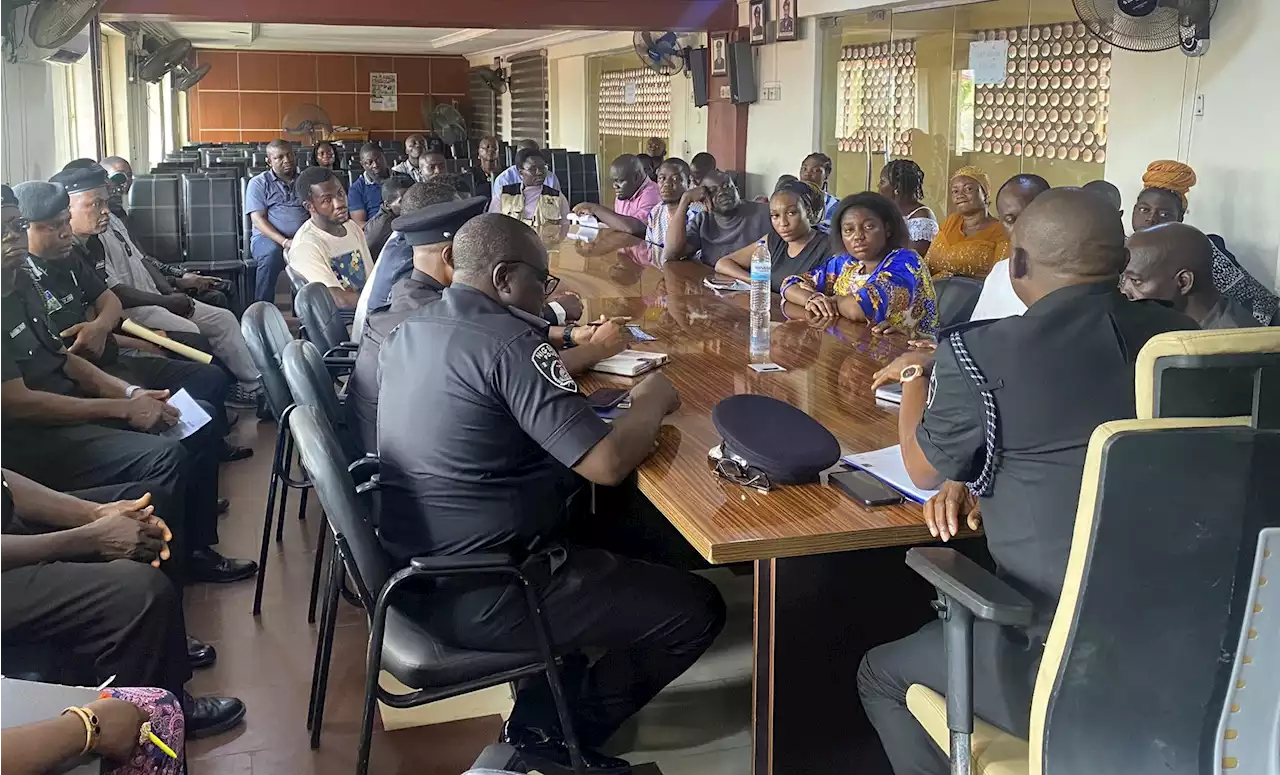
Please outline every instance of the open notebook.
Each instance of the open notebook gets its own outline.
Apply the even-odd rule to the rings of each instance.
[[[669,355],[662,353],[649,352],[627,349],[615,355],[600,361],[592,367],[591,371],[630,377],[634,377],[657,368],[669,361]]]
[[[917,503],[924,503],[938,491],[918,488],[913,484],[902,460],[900,445],[869,452],[846,455],[841,461],[854,468],[866,471]]]

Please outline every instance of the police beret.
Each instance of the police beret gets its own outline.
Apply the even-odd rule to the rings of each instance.
[[[68,194],[75,194],[107,186],[107,179],[105,170],[96,164],[90,168],[71,168],[65,169],[51,177],[50,181],[64,186]]]
[[[28,181],[18,185],[14,190],[23,217],[30,221],[43,221],[50,220],[69,208],[69,196],[62,184],[42,181]]]
[[[400,216],[392,222],[392,228],[402,234],[409,245],[427,245],[450,241],[459,229],[470,219],[484,212],[488,200],[484,197],[472,197],[428,206],[414,212]]]
[[[782,401],[766,396],[744,394],[729,397],[719,402],[712,410],[712,422],[723,439],[725,456],[737,456],[765,474],[773,484],[797,484],[818,481],[820,473],[835,464],[840,456],[839,443],[829,430],[801,410]]]
[[[2,193],[2,205],[7,207],[9,206],[16,207],[20,206],[18,200],[12,188],[8,184],[3,184],[0,188],[0,193]]]

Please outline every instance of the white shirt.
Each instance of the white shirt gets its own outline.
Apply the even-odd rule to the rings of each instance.
[[[1009,269],[1009,259],[1003,259],[995,264],[986,278],[978,301],[971,316],[970,320],[992,320],[1021,315],[1028,309],[1015,293],[1011,281]]]

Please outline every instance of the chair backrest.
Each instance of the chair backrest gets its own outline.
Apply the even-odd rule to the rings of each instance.
[[[187,262],[192,263],[209,264],[239,257],[241,253],[240,246],[239,177],[234,175],[224,176],[213,176],[201,174],[183,174],[181,179],[182,191],[182,206]]]
[[[129,193],[128,211],[130,216],[130,236],[141,250],[164,261],[177,261],[182,259],[182,237],[180,203],[181,191],[179,176],[175,173],[162,175],[136,175]]]
[[[315,345],[311,341],[293,340],[285,346],[282,358],[282,368],[291,393],[297,405],[315,406],[321,410],[323,416],[333,429],[348,463],[362,456],[344,426],[342,409],[337,397],[332,377]]]
[[[346,326],[341,317],[339,310],[326,286],[318,282],[305,284],[297,293],[294,300],[295,312],[301,321],[308,340],[315,343],[322,352],[326,353],[348,339]]]
[[[1038,674],[1031,714],[1031,773],[1146,772],[1199,775],[1214,752],[1215,734],[1233,678],[1240,643],[1252,641],[1241,629],[1249,609],[1254,556],[1266,528],[1280,526],[1280,431],[1257,430],[1231,418],[1121,420],[1101,425],[1090,439],[1072,543],[1063,587]],[[1279,649],[1271,642],[1257,648]],[[1271,697],[1273,719],[1278,702]]]
[[[1135,369],[1135,384],[1138,418],[1252,416],[1257,427],[1275,429],[1280,428],[1280,328],[1255,328],[1167,332],[1151,338],[1140,351]]]
[[[259,301],[250,305],[245,311],[241,320],[241,329],[253,360],[260,373],[270,409],[278,422],[286,408],[295,403],[281,365],[281,360],[284,349],[293,338],[281,312],[275,305],[264,301]]]
[[[294,268],[286,264],[285,269],[286,275],[290,283],[293,292],[295,296],[306,286],[307,282],[304,276]]]
[[[355,492],[355,484],[348,471],[341,447],[332,429],[316,406],[303,405],[294,410],[290,417],[290,429],[300,456],[328,521],[336,537],[341,537],[352,562],[346,565],[365,609],[372,611],[376,596],[390,574],[390,560],[379,543],[369,518],[368,510]]]
[[[965,322],[969,320],[978,301],[983,285],[982,281],[962,276],[951,276],[934,281],[938,317],[937,326],[940,328]]]

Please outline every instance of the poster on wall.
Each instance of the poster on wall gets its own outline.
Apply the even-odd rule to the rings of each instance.
[[[370,111],[386,111],[393,112],[398,109],[397,89],[397,74],[393,72],[370,72]]]
[[[776,40],[781,41],[793,41],[797,39],[797,13],[796,4],[798,0],[778,0],[777,31]]]
[[[727,76],[727,34],[721,33],[719,34],[714,34],[710,37],[711,45],[710,55],[711,61],[710,75],[715,76]]]
[[[1005,40],[992,40],[990,41],[975,41],[970,43],[969,69],[973,71],[973,82],[978,85],[993,85],[1005,82],[1009,47],[1009,42]]]
[[[751,0],[750,5],[750,20],[749,39],[752,45],[759,45],[765,43],[766,38],[765,29],[765,0]]]
[[[623,93],[623,102],[628,105],[635,104],[637,100],[637,87],[636,83],[632,81],[624,84]]]

